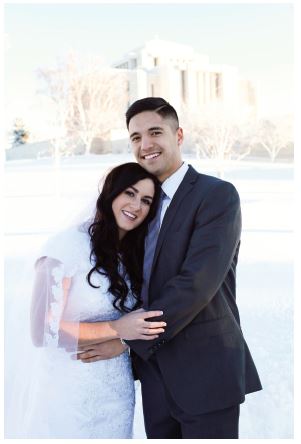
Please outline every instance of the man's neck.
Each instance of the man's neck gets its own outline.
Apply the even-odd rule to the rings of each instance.
[[[179,166],[172,171],[172,173],[171,173],[167,176],[162,179],[160,178],[158,178],[161,183],[164,183],[164,181],[171,177],[174,174],[181,168],[184,162],[184,161],[181,160],[181,162]]]

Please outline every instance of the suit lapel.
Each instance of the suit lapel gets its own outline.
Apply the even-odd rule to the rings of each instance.
[[[177,212],[182,201],[192,188],[198,176],[198,174],[189,164],[189,168],[177,190],[164,216],[162,224],[160,230],[155,252],[152,267],[153,268],[160,252],[165,236],[168,231],[169,226],[176,216]]]

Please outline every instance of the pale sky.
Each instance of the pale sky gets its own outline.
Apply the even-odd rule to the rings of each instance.
[[[124,54],[156,36],[161,39],[189,45],[198,52],[209,56],[210,63],[236,65],[240,73],[260,87],[260,101],[263,113],[277,109],[284,113],[292,112],[293,82],[294,32],[293,3],[199,3],[154,3],[150,4],[140,3],[107,4],[103,3],[85,4],[81,3],[25,4],[6,4],[4,9],[5,29],[5,87],[8,106],[26,106],[26,102],[38,87],[35,71],[38,67],[55,66],[58,57],[68,53],[72,50],[81,54],[91,54],[102,56],[109,63],[117,60]]]

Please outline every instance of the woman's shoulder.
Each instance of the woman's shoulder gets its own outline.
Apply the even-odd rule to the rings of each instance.
[[[57,260],[61,262],[69,269],[74,269],[78,267],[83,258],[86,258],[90,253],[90,240],[88,232],[89,225],[80,224],[68,227],[50,236],[42,247],[39,252],[39,258],[46,256]]]
[[[88,230],[84,228],[83,224],[79,225],[74,225],[70,226],[51,235],[47,240],[44,247],[51,246],[59,246],[59,247],[68,245],[69,248],[76,245],[78,243],[83,242],[87,242],[89,239]]]

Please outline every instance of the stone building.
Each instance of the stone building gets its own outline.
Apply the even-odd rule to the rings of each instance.
[[[217,101],[227,110],[240,113],[243,107],[256,114],[256,94],[254,86],[247,79],[241,79],[236,66],[211,64],[207,55],[197,53],[191,46],[154,39],[147,42],[142,46],[130,51],[112,66],[121,70],[127,75],[127,82],[128,104],[140,98],[148,96],[161,96],[165,98],[179,111],[189,108],[193,112],[201,111],[205,107]]]

